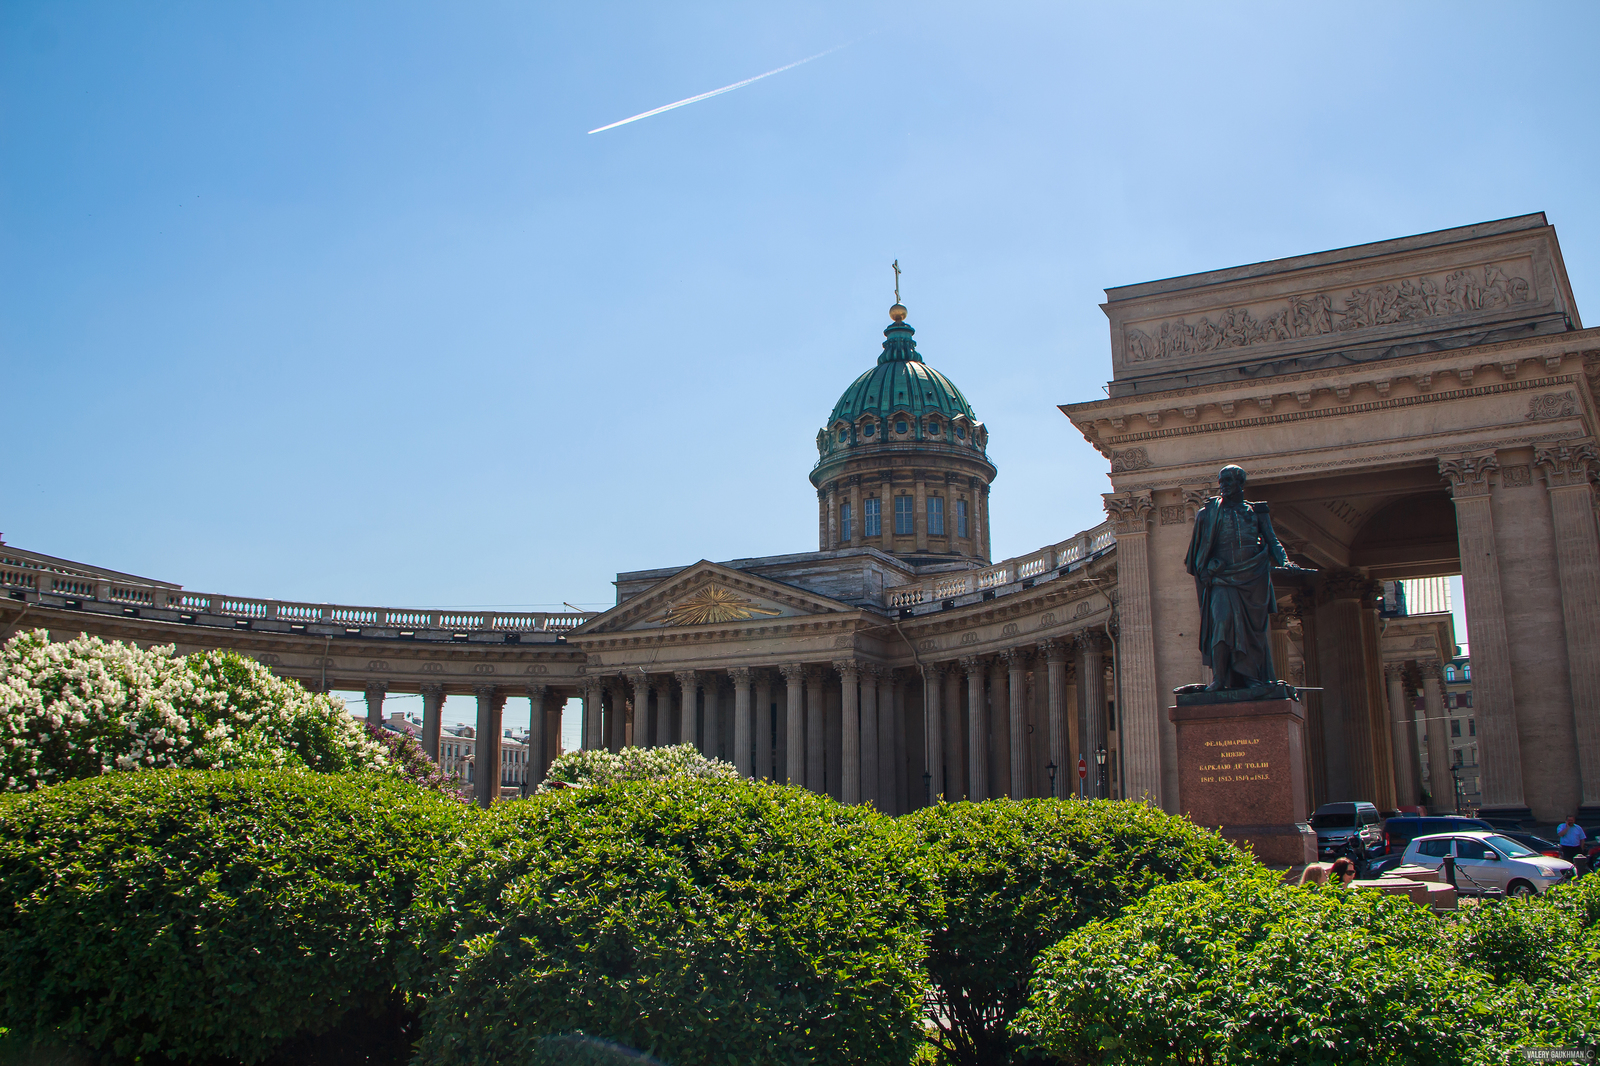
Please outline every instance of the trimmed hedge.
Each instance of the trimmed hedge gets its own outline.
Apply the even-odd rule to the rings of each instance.
[[[928,966],[939,1011],[940,1043],[950,1061],[968,1066],[1013,1062],[1018,1044],[1008,1027],[1027,1001],[1029,979],[1039,955],[1067,933],[1097,919],[1108,918],[1162,884],[1217,876],[1220,871],[1254,868],[1254,860],[1213,833],[1196,827],[1192,822],[1136,802],[1057,800],[996,800],[978,803],[937,804],[901,819],[923,844],[937,877],[943,908],[932,917]]]
[[[145,1055],[261,1062],[282,1045],[331,1030],[357,1011],[396,1018],[404,1009],[397,990],[419,977],[420,953],[410,905],[419,890],[437,891],[455,843],[475,817],[470,808],[387,777],[282,772],[149,771],[58,785],[0,805],[0,1025],[42,1043],[81,1046],[108,1058]]]
[[[451,961],[425,1011],[419,1061],[431,1064],[533,1064],[549,1056],[551,1037],[579,1035],[638,1049],[671,1064],[905,1064],[919,1042],[922,942],[918,920],[931,895],[913,847],[891,819],[796,788],[757,782],[679,778],[564,791],[531,802],[498,805],[484,822],[473,860],[441,907],[439,950]]]
[[[1033,983],[1030,1007],[1017,1021],[1017,1030],[1030,1044],[1070,1063],[1391,1063],[1412,1066],[1471,1062],[1485,1035],[1483,1005],[1493,992],[1485,976],[1457,968],[1439,946],[1440,922],[1425,908],[1374,891],[1285,886],[1276,875],[1265,872],[1221,882],[1163,886],[1114,921],[1095,923],[1065,938],[1044,955]]]

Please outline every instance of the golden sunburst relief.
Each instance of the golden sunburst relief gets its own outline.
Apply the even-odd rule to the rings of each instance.
[[[669,606],[659,619],[666,625],[677,626],[718,623],[751,619],[754,615],[774,616],[780,614],[778,610],[761,607],[756,602],[720,586],[710,585],[692,596]]]

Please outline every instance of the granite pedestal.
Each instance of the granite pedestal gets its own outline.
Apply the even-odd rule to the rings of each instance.
[[[1180,694],[1168,714],[1176,729],[1180,798],[1183,813],[1201,827],[1218,828],[1223,836],[1239,845],[1248,845],[1260,861],[1273,865],[1298,865],[1317,861],[1316,835],[1308,826],[1304,750],[1305,715],[1299,701],[1286,698],[1208,702],[1205,694]]]

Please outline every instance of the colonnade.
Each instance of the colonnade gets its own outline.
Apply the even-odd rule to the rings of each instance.
[[[1107,664],[1112,642],[1105,630],[1088,628],[1068,637],[904,668],[853,657],[825,662],[792,662],[769,667],[710,668],[654,674],[643,671],[587,677],[583,683],[583,747],[618,751],[625,746],[692,745],[706,755],[732,762],[742,776],[798,784],[846,803],[870,802],[889,814],[905,813],[941,795],[949,800],[1062,796],[1077,793],[1076,760],[1081,755],[1097,769],[1106,762],[1094,756],[1111,745]],[[1086,794],[1112,795],[1110,776],[1092,775]]]

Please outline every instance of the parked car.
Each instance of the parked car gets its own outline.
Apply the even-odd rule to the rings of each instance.
[[[1380,849],[1383,839],[1382,822],[1377,809],[1373,803],[1356,801],[1325,803],[1318,807],[1311,817],[1311,826],[1317,832],[1319,858],[1326,860],[1343,853],[1347,849],[1351,836],[1359,837],[1365,850],[1370,853]]]
[[[1388,854],[1403,853],[1411,841],[1419,836],[1459,831],[1493,831],[1494,827],[1481,819],[1453,816],[1422,817],[1406,816],[1388,819],[1382,824],[1383,851]]]
[[[1554,842],[1533,834],[1516,831],[1499,830],[1500,834],[1507,837],[1540,854],[1549,857],[1558,858],[1562,857],[1560,846]]]
[[[1538,895],[1576,875],[1575,865],[1562,859],[1543,856],[1498,832],[1479,830],[1417,836],[1405,848],[1403,862],[1442,871],[1445,859],[1453,858],[1457,890],[1469,894],[1504,893],[1511,896]]]

